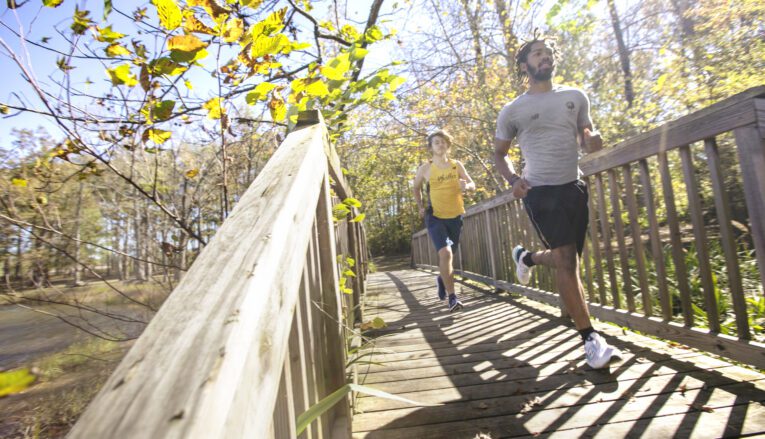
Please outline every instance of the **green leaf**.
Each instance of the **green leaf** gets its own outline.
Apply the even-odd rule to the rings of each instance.
[[[206,58],[209,52],[205,49],[201,49],[196,51],[191,52],[187,52],[176,50],[171,51],[170,58],[176,62],[191,63]]]
[[[352,206],[358,208],[360,208],[362,205],[360,201],[354,198],[348,198],[344,199],[342,203],[346,205]]]
[[[63,0],[43,0],[43,5],[47,7],[54,8],[55,8],[59,6],[63,3]]]
[[[361,213],[357,215],[351,220],[351,222],[356,223],[363,221],[365,218],[365,213]]]
[[[372,43],[380,40],[384,37],[383,33],[379,27],[376,25],[368,29],[365,34],[365,38],[367,42]]]
[[[158,16],[159,16],[161,25],[168,30],[173,30],[180,26],[182,19],[182,15],[180,9],[174,0],[151,0],[151,2],[157,9]]]
[[[386,327],[387,325],[385,321],[381,318],[377,317],[373,319],[372,323],[372,327],[375,329],[381,329]]]
[[[149,65],[150,70],[153,75],[163,75],[174,76],[182,73],[187,70],[187,67],[183,66],[169,58],[165,57],[156,59],[150,62]]]
[[[70,27],[74,33],[80,35],[84,34],[87,29],[93,24],[89,17],[90,12],[86,10],[81,10],[75,5],[75,12],[73,18],[73,22]]]
[[[104,0],[104,8],[103,19],[106,20],[112,11],[113,9],[113,4],[112,0]]]
[[[0,397],[2,397],[23,391],[31,385],[36,380],[36,376],[29,371],[29,369],[24,368],[4,372],[0,372]]]
[[[133,87],[138,83],[137,79],[135,75],[131,73],[130,68],[130,64],[124,64],[117,67],[106,69],[114,86],[121,85],[125,85],[129,87]]]
[[[350,269],[346,269],[343,273],[344,276],[349,277],[356,277],[355,273],[351,270]]]
[[[254,90],[248,93],[246,97],[246,102],[251,105],[253,105],[259,101],[265,101],[269,92],[271,92],[277,85],[269,82],[262,82],[256,86]]]
[[[299,415],[297,419],[296,434],[299,435],[317,418],[330,409],[338,402],[342,400],[352,391],[378,397],[406,403],[417,406],[437,406],[442,404],[430,404],[418,402],[411,400],[369,387],[351,383],[348,383],[313,405],[303,413]]]

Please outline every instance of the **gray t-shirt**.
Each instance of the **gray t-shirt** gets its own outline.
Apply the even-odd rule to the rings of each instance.
[[[592,124],[589,111],[589,101],[585,93],[579,89],[562,86],[554,86],[553,90],[543,93],[521,95],[509,104],[505,105],[498,115],[496,137],[501,140],[511,140],[517,136],[525,164],[522,175],[533,186],[564,184],[578,179],[581,174],[578,165],[579,154],[578,135],[581,128]]]

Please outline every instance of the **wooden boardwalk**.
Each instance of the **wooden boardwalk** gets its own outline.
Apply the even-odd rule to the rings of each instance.
[[[353,422],[354,438],[447,438],[564,437],[699,437],[765,436],[765,375],[675,344],[658,341],[607,324],[595,323],[610,343],[622,349],[622,361],[611,365],[609,370],[591,370],[585,365],[580,337],[568,320],[557,317],[557,310],[523,298],[458,284],[465,310],[451,314],[435,294],[435,274],[418,269],[373,273],[368,279],[364,321],[380,316],[389,326],[377,332],[372,360],[383,364],[360,366],[359,383],[434,406],[415,406],[377,397],[359,396]]]

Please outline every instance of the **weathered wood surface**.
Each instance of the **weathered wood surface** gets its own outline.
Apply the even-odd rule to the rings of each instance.
[[[599,436],[611,438],[644,435],[655,437],[711,437],[765,434],[765,376],[696,351],[634,334],[613,326],[596,323],[596,327],[607,334],[607,339],[623,351],[623,359],[606,370],[593,371],[585,365],[580,338],[567,319],[556,318],[557,309],[528,300],[458,284],[465,310],[451,315],[435,293],[435,273],[422,270],[379,272],[369,276],[365,302],[366,320],[379,315],[389,326],[378,332],[372,360],[382,365],[367,365],[359,371],[360,383],[434,406],[419,406],[363,395],[358,398],[353,423],[354,438],[473,438],[481,432],[494,439],[521,436],[584,437]]]

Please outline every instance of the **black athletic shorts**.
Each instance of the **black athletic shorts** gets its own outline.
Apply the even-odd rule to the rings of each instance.
[[[537,186],[530,189],[527,195],[523,200],[526,210],[537,232],[546,248],[552,249],[571,244],[576,244],[577,252],[581,256],[589,220],[588,203],[588,190],[585,182],[581,180],[559,185]]]

